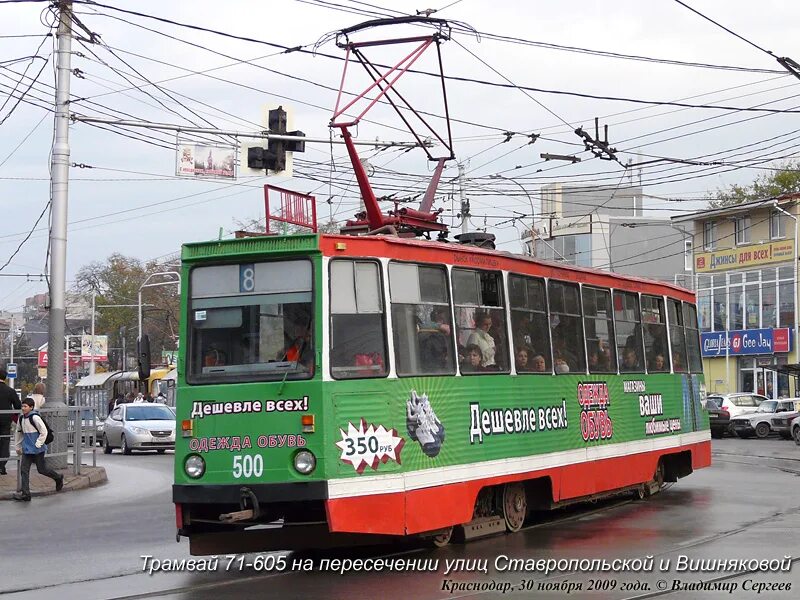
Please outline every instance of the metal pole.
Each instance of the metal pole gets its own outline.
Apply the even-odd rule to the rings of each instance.
[[[459,181],[461,205],[461,215],[462,221],[461,226],[462,234],[466,234],[468,231],[468,223],[470,207],[469,204],[469,200],[467,199],[464,187],[464,179],[465,171],[463,163],[458,163],[458,169],[459,173],[458,177]]]
[[[70,149],[69,139],[71,52],[71,0],[61,0],[58,7],[60,14],[57,35],[57,78],[55,94],[55,132],[51,163],[51,215],[50,246],[51,251],[47,386],[48,407],[58,409],[64,407],[64,358],[66,265],[68,188]],[[54,413],[51,423],[56,432],[66,431],[67,421],[66,414],[62,411]],[[67,437],[56,435],[52,450],[53,454],[65,453]],[[66,454],[50,458],[51,467],[58,469],[67,468]]]
[[[515,179],[498,174],[496,175],[491,175],[490,178],[501,179],[512,182],[522,189],[523,192],[528,198],[531,210],[531,256],[535,256],[535,245],[533,237],[533,231],[535,228],[535,212],[534,203],[528,191]],[[609,255],[609,263],[610,261],[610,253]]]
[[[795,349],[796,361],[800,363],[800,348],[798,348],[798,342],[797,337],[800,330],[800,315],[798,312],[797,293],[798,279],[798,218],[794,215],[790,213],[778,206],[777,201],[774,201],[774,208],[793,219],[795,223],[794,248],[793,253],[793,271],[794,283],[793,287],[794,303],[794,316],[793,333]],[[795,384],[795,396],[798,392],[797,387]]]
[[[10,329],[9,333],[10,345],[10,358],[9,362],[12,363],[14,362],[14,317],[13,312],[10,317]]]
[[[96,307],[96,294],[94,291],[92,294],[92,308],[91,331],[91,343],[90,358],[91,360],[89,370],[90,375],[95,375],[95,329]]]

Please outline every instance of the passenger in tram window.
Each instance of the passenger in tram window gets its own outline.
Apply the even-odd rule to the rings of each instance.
[[[531,363],[533,372],[547,372],[547,367],[545,358],[541,354],[537,354],[532,357]]]
[[[533,345],[532,326],[529,316],[524,313],[517,315],[517,311],[512,311],[512,326],[514,337],[514,342],[516,347],[526,346],[532,349]]]
[[[483,355],[479,346],[475,344],[468,344],[465,350],[466,357],[464,362],[461,366],[462,372],[478,372],[486,370],[483,364]]]
[[[481,364],[482,367],[495,366],[495,361],[496,343],[494,338],[490,335],[489,331],[492,327],[492,318],[490,314],[483,312],[481,313],[476,313],[475,322],[475,330],[472,332],[467,340],[467,349],[469,352],[469,346],[472,345],[478,346],[483,358]]]
[[[443,334],[449,336],[451,332],[449,321],[450,319],[445,308],[440,306],[436,306],[430,312],[430,316],[431,328],[436,329]]]
[[[431,330],[423,331],[418,334],[421,361],[421,365],[424,371],[432,373],[440,373],[446,371],[452,371],[452,365],[449,355],[450,344],[449,339],[445,334],[438,330],[430,331]]]
[[[588,357],[589,365],[589,373],[598,372],[608,372],[610,362],[607,355],[599,343],[598,348],[590,352]]]
[[[663,354],[658,353],[654,358],[650,367],[650,371],[658,372],[666,370],[665,365],[665,359]]]
[[[553,330],[554,357],[559,357],[568,369],[560,371],[556,367],[556,372],[567,372],[571,369],[577,369],[578,361],[575,355],[567,347],[566,340],[568,336],[571,339],[575,339],[575,335],[569,336],[563,323]],[[580,370],[584,370],[582,366]],[[555,366],[558,366],[557,361]]]
[[[529,372],[532,368],[529,360],[531,351],[528,347],[524,346],[517,348],[515,355],[515,364],[517,372]]]
[[[226,358],[225,353],[214,346],[210,346],[204,354],[203,363],[203,367],[220,366],[224,366],[226,363]]]
[[[560,374],[569,373],[570,369],[569,362],[559,351],[554,352],[554,356],[555,372]]]
[[[622,366],[620,370],[624,372],[633,372],[641,370],[636,350],[630,347],[626,347],[623,351],[621,359]]]
[[[680,352],[675,350],[672,355],[673,366],[674,372],[684,372],[685,370]]]

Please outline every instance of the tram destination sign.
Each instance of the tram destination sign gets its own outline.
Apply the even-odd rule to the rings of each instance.
[[[792,348],[792,338],[790,328],[782,328],[776,329],[767,328],[761,329],[737,330],[701,333],[701,352],[703,357],[735,356],[744,355],[773,354],[777,352],[790,352]]]

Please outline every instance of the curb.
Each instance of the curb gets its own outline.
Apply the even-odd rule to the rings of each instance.
[[[81,467],[84,472],[77,476],[70,473],[62,473],[64,476],[64,485],[61,491],[57,492],[52,488],[41,491],[32,491],[30,496],[35,497],[46,496],[85,489],[102,485],[108,481],[106,470],[102,467]],[[7,500],[13,500],[14,490],[7,492],[0,492],[0,501]]]

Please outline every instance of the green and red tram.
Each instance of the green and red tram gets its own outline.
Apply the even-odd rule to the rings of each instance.
[[[314,234],[258,237],[184,244],[181,334],[179,367],[174,498],[179,536],[189,537],[194,554],[321,546],[359,536],[422,536],[444,544],[454,530],[466,538],[486,532],[519,530],[529,512],[617,493],[649,494],[711,462],[709,422],[701,406],[704,389],[694,294],[666,283],[558,264],[464,244],[405,239],[394,235],[352,236]]]

